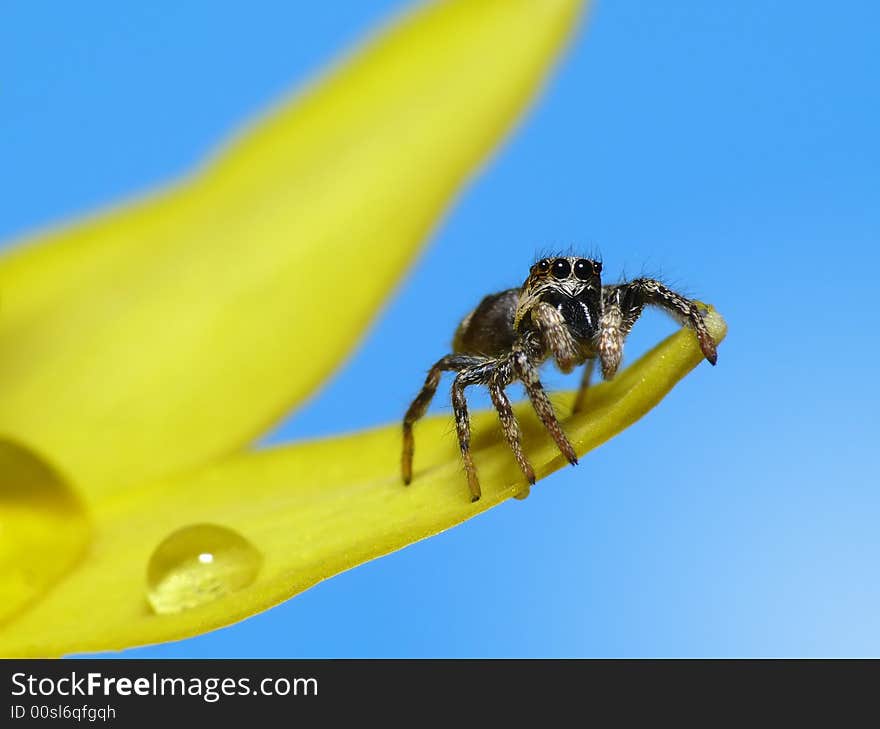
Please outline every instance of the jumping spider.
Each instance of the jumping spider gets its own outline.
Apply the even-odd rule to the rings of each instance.
[[[442,371],[457,371],[451,391],[458,440],[473,501],[480,499],[481,489],[470,451],[470,426],[464,388],[477,384],[487,386],[507,441],[524,476],[531,486],[535,483],[535,474],[523,451],[520,430],[504,388],[518,379],[523,383],[535,411],[561,451],[572,465],[578,462],[577,455],[561,427],[537,373],[541,364],[551,357],[563,373],[570,373],[576,366],[586,363],[574,410],[581,409],[595,360],[599,360],[604,380],[613,377],[621,361],[623,342],[647,304],[661,307],[695,331],[704,357],[714,366],[717,358],[716,344],[707,329],[697,303],[673,291],[655,279],[641,278],[619,284],[601,285],[602,262],[584,258],[560,257],[542,259],[533,265],[522,287],[489,295],[461,322],[453,338],[453,352],[433,364],[423,387],[407,411],[403,423],[402,477],[405,484],[411,483],[414,446],[413,425],[424,414],[437,389]]]

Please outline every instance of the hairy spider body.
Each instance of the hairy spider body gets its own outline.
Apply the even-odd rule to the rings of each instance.
[[[653,279],[641,278],[619,284],[601,285],[601,262],[572,256],[538,260],[522,286],[488,296],[460,323],[453,340],[453,352],[437,361],[430,369],[422,389],[406,413],[403,423],[402,477],[406,485],[411,482],[414,447],[413,424],[423,416],[436,391],[443,371],[457,372],[451,389],[457,436],[473,501],[480,499],[480,485],[470,451],[470,421],[464,390],[471,385],[487,385],[509,447],[529,485],[535,484],[535,473],[523,451],[520,430],[504,388],[514,382],[521,381],[536,413],[564,456],[573,464],[577,464],[577,454],[564,433],[539,378],[539,367],[550,358],[564,374],[586,363],[573,410],[581,409],[595,360],[599,360],[604,379],[612,378],[620,365],[624,341],[646,305],[657,305],[694,330],[706,359],[714,365],[717,359],[715,342],[707,331],[699,305]]]

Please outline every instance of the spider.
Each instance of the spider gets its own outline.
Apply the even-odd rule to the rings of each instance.
[[[451,392],[457,434],[472,501],[480,499],[481,488],[470,450],[470,423],[464,389],[474,384],[487,386],[506,440],[529,486],[535,483],[535,472],[523,452],[520,430],[504,387],[521,380],[536,413],[564,456],[575,466],[579,459],[565,434],[539,378],[538,368],[550,358],[564,374],[586,363],[573,411],[581,410],[596,358],[600,362],[603,379],[611,379],[620,365],[624,341],[646,305],[658,306],[695,331],[703,355],[713,366],[717,361],[716,344],[706,327],[700,305],[651,278],[640,278],[618,284],[601,285],[602,263],[592,259],[563,256],[538,260],[531,268],[523,286],[489,295],[460,323],[453,337],[453,351],[436,362],[430,369],[422,389],[409,407],[403,422],[402,478],[405,484],[411,483],[414,448],[413,424],[423,416],[436,391],[443,372],[456,371]]]

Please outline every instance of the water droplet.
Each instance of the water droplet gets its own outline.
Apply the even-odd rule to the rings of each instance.
[[[198,524],[184,527],[174,532],[161,542],[150,558],[147,570],[148,601],[155,612],[161,614],[174,613],[208,603],[251,584],[259,572],[262,562],[262,555],[250,542],[234,530],[214,524]]]
[[[0,439],[0,622],[5,621],[41,595],[72,569],[84,554],[91,537],[91,528],[84,506],[65,479],[36,454],[13,442]]]

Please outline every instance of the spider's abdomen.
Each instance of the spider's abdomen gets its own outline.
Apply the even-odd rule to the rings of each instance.
[[[453,341],[453,352],[463,354],[476,354],[490,356],[497,356],[508,352],[512,346],[516,337],[514,326],[514,320],[521,289],[510,289],[505,291],[485,297],[477,307],[461,323],[456,331]]]

